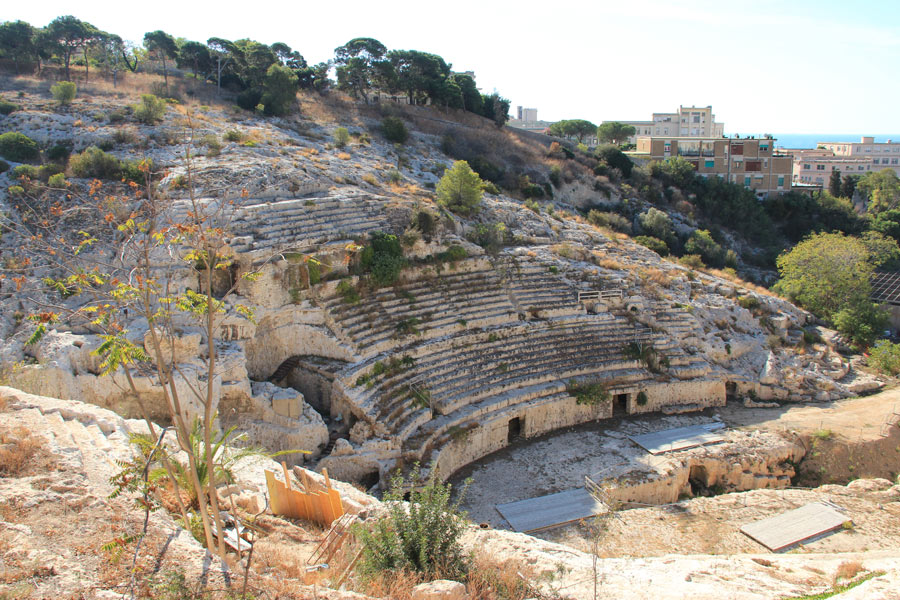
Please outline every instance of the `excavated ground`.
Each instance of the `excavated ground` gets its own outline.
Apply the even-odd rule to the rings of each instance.
[[[660,465],[701,455],[731,460],[737,448],[752,454],[778,450],[777,440],[801,445],[804,455],[797,468],[796,485],[817,486],[823,483],[845,483],[859,477],[887,477],[881,487],[888,489],[900,470],[900,429],[894,426],[888,438],[880,435],[882,425],[900,396],[900,390],[894,389],[872,396],[819,404],[791,405],[769,408],[746,408],[737,403],[696,415],[631,417],[579,426],[531,440],[521,441],[457,472],[451,480],[457,490],[468,477],[472,481],[462,505],[472,519],[502,529],[510,528],[494,505],[557,492],[583,485],[585,474],[660,471]],[[895,526],[900,510],[898,487],[879,492],[860,482],[847,487],[830,485],[811,489],[758,490],[685,500],[673,506],[625,509],[604,525],[592,522],[565,526],[536,534],[589,552],[598,527],[605,530],[598,550],[603,557],[657,556],[669,553],[721,554],[759,552],[766,550],[738,532],[741,525],[818,500],[830,500],[848,509],[857,527],[852,531],[820,540],[808,546],[812,552],[852,552],[900,547],[900,533]],[[712,421],[714,416],[729,425],[725,443],[652,457],[627,439],[626,435]]]

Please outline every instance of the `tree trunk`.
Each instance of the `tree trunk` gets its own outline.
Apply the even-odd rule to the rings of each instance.
[[[70,72],[70,64],[71,50],[67,49],[65,52],[65,65],[66,81],[71,81]]]
[[[86,71],[85,72],[85,83],[88,83],[89,71],[88,51],[88,47],[86,44],[83,48],[83,56],[84,58]]]
[[[168,97],[169,93],[168,83],[167,76],[167,64],[165,54],[163,54],[163,59],[162,57],[164,69],[164,78],[166,94]]]

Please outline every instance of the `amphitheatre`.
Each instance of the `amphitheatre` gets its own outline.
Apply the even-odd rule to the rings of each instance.
[[[131,87],[84,86],[69,107],[56,107],[44,79],[7,77],[0,90],[20,108],[0,119],[0,132],[20,131],[44,147],[71,141],[73,154],[115,139],[110,152],[122,159],[152,158],[165,218],[177,222],[204,210],[221,230],[230,261],[207,286],[181,257],[159,253],[152,262],[173,289],[208,292],[224,303],[212,335],[188,317],[175,317],[165,334],[174,387],[182,391],[184,417],[203,413],[191,390],[211,386],[217,426],[268,452],[305,449],[275,460],[330,476],[351,511],[375,515],[392,476],[418,469],[460,489],[472,478],[462,505],[470,515],[464,543],[515,561],[546,597],[590,598],[596,580],[603,595],[624,598],[788,598],[830,590],[840,577],[870,576],[840,598],[897,598],[900,437],[895,381],[868,368],[863,357],[842,352],[840,339],[797,306],[728,272],[688,267],[637,244],[626,234],[587,221],[587,211],[651,205],[613,177],[597,177],[577,159],[548,157],[554,138],[499,127],[486,119],[458,111],[301,94],[296,115],[262,117],[215,99],[182,97],[156,125],[108,116],[135,101],[145,81],[134,75]],[[54,270],[49,262],[7,275],[0,296],[4,382],[0,423],[6,445],[23,426],[46,441],[40,470],[0,480],[1,590],[64,596],[83,584],[100,598],[127,565],[99,564],[103,521],[120,532],[134,523],[108,495],[117,460],[128,458],[128,434],[147,430],[142,409],[152,421],[167,426],[172,419],[153,369],[104,373],[100,332],[83,323],[53,323],[38,344],[26,344],[34,325],[20,316],[38,304],[76,311],[81,297],[59,299],[39,286],[12,289],[16,273],[38,278]],[[536,209],[506,190],[487,188],[476,214],[458,215],[435,203],[435,186],[463,151],[545,182],[552,164],[561,167],[562,179]],[[294,580],[293,597],[365,597],[330,588],[337,573],[309,572],[300,564],[329,529],[269,516],[257,550],[269,566],[260,581]],[[602,523],[586,517],[529,534],[517,532],[496,506],[582,488],[589,476],[617,506]],[[778,555],[739,532],[741,526],[818,500],[841,506],[853,526]],[[154,513],[148,545],[159,550],[156,569],[181,563],[187,575],[215,587],[242,570],[238,556],[210,568],[202,547],[164,512]],[[643,434],[712,424],[722,433],[721,443],[650,455],[628,438]],[[384,234],[397,237],[404,265],[391,285],[378,286],[358,263]],[[261,464],[247,462],[230,492],[243,509],[266,500]],[[125,315],[127,338],[150,353],[153,329],[144,318]],[[384,117],[400,118],[411,134],[403,145],[385,140],[380,129]],[[17,211],[12,170],[0,175],[4,213]],[[115,228],[90,217],[72,226],[96,226],[98,240],[115,243]],[[15,256],[23,238],[14,231],[2,236],[3,257]],[[115,254],[98,242],[85,256],[112,261]],[[71,176],[68,190],[88,189],[91,179]],[[690,216],[672,212],[677,228],[697,226]],[[205,372],[210,346],[217,355],[215,373]],[[344,145],[332,141],[339,126],[351,135]],[[66,549],[47,552],[53,538]]]

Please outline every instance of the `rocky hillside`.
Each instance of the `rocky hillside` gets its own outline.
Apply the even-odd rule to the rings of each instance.
[[[594,419],[645,411],[681,412],[722,405],[728,396],[782,401],[829,400],[876,389],[879,385],[834,352],[804,311],[757,288],[667,261],[623,235],[587,224],[580,210],[640,201],[608,181],[599,184],[577,159],[548,158],[550,139],[499,129],[481,118],[418,107],[372,106],[304,97],[299,116],[266,119],[224,104],[170,104],[160,124],[141,124],[130,113],[128,99],[100,94],[77,99],[70,107],[57,108],[39,84],[14,97],[21,108],[0,120],[0,131],[26,134],[48,152],[61,144],[76,154],[94,144],[124,162],[152,158],[154,181],[170,218],[177,222],[199,206],[219,218],[235,261],[212,290],[235,288],[225,299],[227,314],[216,326],[218,412],[223,425],[233,425],[270,450],[303,448],[338,477],[373,485],[396,467],[419,461],[436,466],[442,477],[515,439]],[[62,299],[46,291],[19,293],[6,281],[1,298],[2,354],[13,384],[33,393],[82,400],[137,418],[140,399],[155,419],[167,418],[152,372],[135,372],[136,400],[121,371],[101,377],[100,336],[90,326],[58,324],[39,344],[24,344],[34,327],[21,316],[55,302],[76,310],[80,297]],[[478,213],[464,218],[435,204],[434,185],[460,151],[482,153],[541,182],[554,164],[564,175],[543,208],[488,186]],[[184,390],[203,383],[205,332],[186,320],[177,324],[171,352]],[[398,237],[404,266],[394,284],[381,287],[359,260],[381,231]],[[183,262],[159,256],[173,289],[194,289],[203,285]],[[48,191],[43,198],[79,202],[92,183],[69,164],[66,192]],[[402,118],[412,134],[404,145],[386,141],[380,128],[384,114]],[[0,176],[3,210],[16,215],[19,191],[13,168]],[[10,277],[23,241],[21,230],[2,237]],[[127,322],[129,338],[144,344],[150,331],[144,319]],[[114,246],[116,228],[87,220],[87,228]],[[50,262],[17,271],[31,277],[55,272]],[[238,303],[254,311],[253,321],[232,313]],[[349,142],[335,143],[337,127],[347,127]],[[115,258],[98,243],[93,256]]]

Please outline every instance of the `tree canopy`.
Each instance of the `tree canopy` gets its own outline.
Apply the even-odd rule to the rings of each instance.
[[[629,125],[616,121],[602,123],[597,129],[598,140],[617,145],[621,145],[626,140],[635,134],[635,130],[634,126]]]
[[[454,163],[452,167],[448,169],[436,186],[437,199],[438,203],[453,212],[463,215],[469,215],[477,212],[483,196],[483,180],[472,170],[467,162],[462,159]]]
[[[867,208],[870,213],[877,213],[881,211],[900,208],[900,180],[892,169],[885,169],[877,172],[870,172],[861,177],[856,185],[856,189],[867,199]]]
[[[570,119],[559,121],[554,123],[548,128],[548,132],[553,136],[567,138],[574,137],[579,143],[583,142],[585,137],[593,135],[597,130],[597,126],[589,121],[582,119]]]

